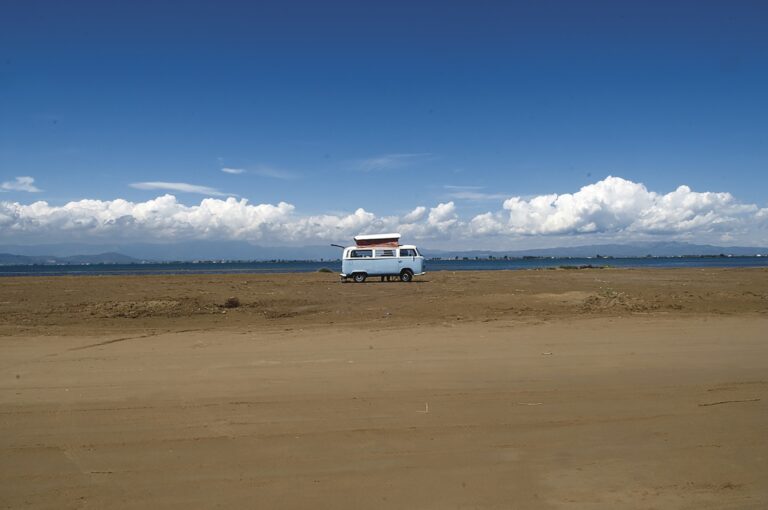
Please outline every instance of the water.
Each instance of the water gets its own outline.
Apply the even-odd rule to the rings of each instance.
[[[231,274],[288,273],[315,272],[322,268],[327,268],[336,273],[340,272],[341,261],[316,262],[312,261],[279,261],[277,262],[241,262],[197,263],[185,262],[142,264],[47,265],[0,266],[0,276],[53,276],[76,275],[152,275],[175,274]],[[576,258],[490,260],[428,260],[426,271],[509,270],[538,269],[551,267],[592,265],[622,268],[665,268],[696,267],[709,268],[742,267],[768,267],[768,257],[691,257],[647,258],[616,258],[610,259]]]

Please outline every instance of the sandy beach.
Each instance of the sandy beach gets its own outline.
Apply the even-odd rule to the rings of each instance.
[[[582,270],[432,272],[408,284],[393,282],[340,283],[336,274],[37,277],[0,279],[0,508],[175,508],[652,509],[764,509],[768,501],[768,269]],[[224,307],[229,298],[238,298],[239,307]]]

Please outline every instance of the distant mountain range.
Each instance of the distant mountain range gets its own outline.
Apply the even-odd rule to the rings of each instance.
[[[138,261],[184,261],[207,260],[302,260],[335,259],[340,257],[341,250],[328,245],[318,246],[286,247],[264,247],[241,241],[188,241],[169,244],[136,243],[132,244],[99,244],[65,243],[27,246],[21,245],[0,245],[0,253],[4,253],[24,256],[48,258],[57,258],[79,256],[100,256],[104,254],[120,254]]]
[[[148,262],[210,260],[331,260],[340,258],[341,250],[330,246],[278,247],[262,247],[239,241],[213,242],[200,241],[169,244],[94,245],[74,243],[29,246],[13,245],[0,246],[0,265],[65,264],[122,264]],[[480,258],[495,257],[572,257],[576,258],[602,256],[606,257],[679,256],[705,256],[724,255],[741,256],[768,255],[768,248],[758,247],[700,245],[681,242],[648,242],[627,244],[608,244],[522,250],[434,250],[424,246],[422,250],[427,257],[453,258],[458,257]]]

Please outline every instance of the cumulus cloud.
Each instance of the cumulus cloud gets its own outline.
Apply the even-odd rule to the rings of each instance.
[[[428,223],[432,225],[454,224],[457,220],[455,210],[455,205],[452,201],[447,203],[440,203],[435,207],[430,209],[428,217]]]
[[[651,192],[642,184],[616,177],[609,177],[572,193],[506,198],[497,209],[463,219],[453,200],[431,207],[420,205],[402,216],[381,216],[361,208],[349,213],[301,215],[294,205],[284,202],[273,204],[252,204],[240,198],[204,198],[199,204],[185,205],[170,193],[144,202],[84,200],[57,206],[41,201],[28,204],[0,200],[0,238],[17,242],[92,239],[116,241],[155,240],[163,242],[196,239],[257,241],[262,244],[300,244],[349,240],[356,234],[398,231],[406,238],[425,243],[469,247],[485,241],[501,248],[509,247],[511,242],[536,236],[578,239],[584,236],[621,240],[641,238],[719,240],[739,239],[758,244],[768,242],[768,209],[738,202],[730,193],[697,192],[684,185],[668,193]],[[136,183],[180,185],[184,183]]]
[[[379,218],[363,209],[344,215],[297,216],[293,205],[283,202],[276,204],[250,204],[247,200],[230,197],[226,199],[206,198],[197,205],[188,206],[180,203],[174,195],[165,195],[145,202],[132,202],[120,199],[110,201],[82,200],[55,207],[43,201],[25,205],[15,202],[0,202],[0,232],[6,237],[25,239],[86,238],[171,241],[193,239],[266,241],[276,243],[283,243],[350,238],[360,232],[391,228],[394,224],[391,219]]]
[[[235,196],[231,193],[225,193],[213,188],[205,186],[179,182],[138,182],[130,184],[131,187],[143,190],[156,190],[171,191],[198,194],[213,196]]]
[[[407,214],[402,217],[401,222],[407,224],[414,223],[419,221],[424,218],[427,212],[427,208],[423,206],[419,206]]]
[[[38,188],[34,185],[35,178],[28,176],[18,176],[12,181],[7,181],[0,184],[0,190],[5,191],[41,192],[42,190]]]
[[[447,202],[428,209],[423,206],[418,207],[406,216],[394,228],[408,237],[418,239],[451,239],[466,234],[465,226],[460,220],[456,212],[455,203]]]
[[[676,234],[690,232],[710,232],[741,228],[754,224],[762,212],[756,205],[738,203],[730,193],[696,192],[684,185],[665,195],[650,191],[642,184],[610,176],[600,182],[583,187],[575,193],[541,195],[530,198],[512,197],[504,201],[501,212],[477,215],[470,222],[471,231],[476,235],[499,234],[542,235],[561,235],[634,233],[649,234]]]

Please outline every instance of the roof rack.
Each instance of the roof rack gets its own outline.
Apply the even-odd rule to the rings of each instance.
[[[401,236],[399,233],[386,233],[382,234],[374,234],[358,235],[354,237],[357,247],[381,246],[394,247],[399,247],[399,240]]]

